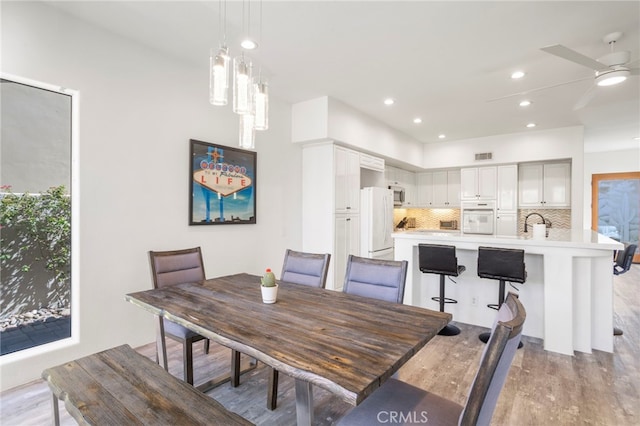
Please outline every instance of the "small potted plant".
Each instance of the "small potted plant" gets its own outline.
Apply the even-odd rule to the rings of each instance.
[[[261,279],[261,288],[263,303],[272,304],[276,302],[278,288],[278,284],[276,282],[275,276],[271,269],[267,268],[265,273]]]

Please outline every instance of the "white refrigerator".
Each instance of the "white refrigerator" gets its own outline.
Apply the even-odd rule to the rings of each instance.
[[[393,241],[391,235],[393,231],[393,192],[389,189],[378,187],[369,187],[361,189],[360,200],[361,204],[360,208],[361,224],[361,257],[394,260]]]

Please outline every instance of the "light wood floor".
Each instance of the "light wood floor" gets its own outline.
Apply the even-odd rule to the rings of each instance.
[[[615,353],[577,354],[573,357],[545,352],[539,339],[524,338],[525,345],[517,354],[491,424],[499,425],[640,425],[640,310],[638,292],[640,288],[640,265],[633,265],[631,271],[623,275],[614,277],[615,299],[615,325],[624,330],[624,335],[615,337]],[[463,404],[483,347],[476,336],[483,329],[458,323],[463,333],[454,337],[437,337],[399,371],[402,379]],[[227,384],[207,393],[231,410],[260,425],[295,425],[295,398],[292,379],[280,375],[279,407],[274,412],[266,409],[267,370],[262,365],[243,376],[241,385],[234,389]],[[46,384],[39,380],[0,394],[0,424],[7,426],[20,425],[51,425],[51,409],[50,394]],[[228,350],[213,344],[211,354],[204,356],[201,344],[195,344],[196,384],[226,370],[229,365],[230,354]],[[330,425],[349,409],[348,405],[325,391],[315,388],[314,393],[316,425]],[[181,378],[181,351],[178,345],[170,343],[172,373]],[[62,425],[76,425],[61,404],[60,410]],[[151,358],[154,353],[154,343],[138,349]]]

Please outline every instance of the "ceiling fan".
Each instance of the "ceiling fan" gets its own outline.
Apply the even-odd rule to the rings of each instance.
[[[603,41],[611,47],[610,53],[596,60],[575,51],[559,44],[541,48],[543,51],[586,67],[591,68],[595,73],[595,79],[594,83],[578,101],[574,106],[574,110],[582,108],[591,100],[595,93],[594,89],[598,86],[608,86],[620,83],[627,79],[631,75],[640,75],[640,67],[631,68],[628,66],[637,61],[630,62],[630,51],[614,51],[615,42],[622,36],[622,32],[613,32],[603,37]],[[579,79],[534,89],[490,100],[493,101],[510,97],[528,94],[534,92],[590,79],[592,76]]]

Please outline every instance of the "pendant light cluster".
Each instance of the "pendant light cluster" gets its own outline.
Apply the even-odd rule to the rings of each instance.
[[[232,102],[233,112],[239,114],[239,146],[245,149],[255,149],[255,130],[262,131],[268,129],[268,86],[266,81],[259,72],[257,76],[253,76],[253,65],[250,59],[243,53],[233,59],[233,79]],[[221,22],[224,14],[224,26],[220,22],[220,28],[224,30],[220,47],[216,52],[212,49],[210,57],[210,101],[212,105],[223,106],[228,104],[231,63],[228,48],[226,44],[226,0],[219,0],[219,14]],[[250,49],[257,47],[257,43],[250,38],[247,30],[247,37],[242,43],[243,48]],[[243,0],[243,31],[245,22],[245,0]],[[250,25],[250,0],[249,0],[247,29]],[[260,12],[262,12],[262,3],[260,3]]]

